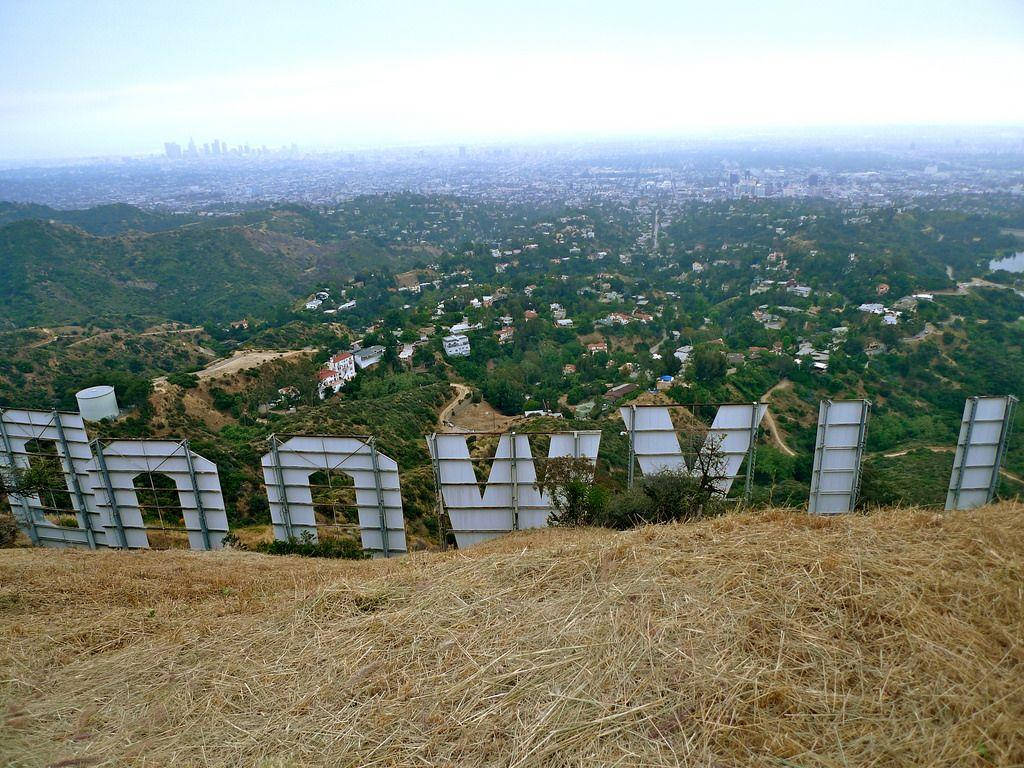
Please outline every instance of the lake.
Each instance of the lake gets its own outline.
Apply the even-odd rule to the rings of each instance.
[[[991,260],[989,264],[989,269],[993,271],[999,270],[1015,273],[1020,273],[1024,272],[1024,252],[1018,252],[1013,255],[997,260]]]

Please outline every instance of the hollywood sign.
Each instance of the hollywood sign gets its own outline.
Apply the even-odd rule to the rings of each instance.
[[[175,495],[191,549],[220,549],[229,527],[216,465],[191,449],[187,439],[90,440],[81,414],[52,411],[0,409],[0,467],[28,468],[45,442],[59,464],[74,520],[55,522],[46,515],[54,509],[38,495],[7,498],[19,526],[36,545],[52,547],[148,548],[150,532],[138,494],[137,477],[158,474],[167,479],[166,491]],[[379,451],[372,436],[272,436],[261,464],[275,538],[317,537],[318,528],[311,479],[318,472],[339,472],[351,479],[361,545],[374,556],[396,556],[407,551],[398,463]],[[550,496],[540,488],[528,433],[499,434],[486,483],[480,488],[467,439],[478,433],[433,434],[426,437],[441,507],[447,515],[458,546],[464,548],[511,531],[546,526],[552,507]],[[702,455],[714,455],[714,483],[720,494],[727,495],[745,463],[747,488],[753,473],[757,433],[768,407],[762,403],[719,405],[694,462],[688,465],[669,406],[627,406],[620,409],[629,445],[628,478],[632,485],[635,466],[645,475],[667,470],[693,472]],[[851,512],[856,507],[870,406],[867,400],[821,401],[819,408],[808,508],[813,515]],[[987,503],[995,496],[1016,400],[1014,396],[969,398],[965,404],[946,500],[945,509],[970,509]],[[597,430],[550,433],[547,459],[571,457],[596,464],[601,436]]]

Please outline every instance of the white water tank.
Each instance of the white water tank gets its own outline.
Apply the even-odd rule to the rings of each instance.
[[[80,414],[86,421],[99,421],[106,418],[115,418],[120,415],[113,386],[101,385],[81,390],[76,395]]]

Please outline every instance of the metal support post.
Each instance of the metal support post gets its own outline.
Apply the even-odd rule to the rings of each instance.
[[[271,457],[276,480],[279,490],[279,501],[281,509],[281,516],[287,540],[294,537],[287,497],[287,493],[278,448],[279,444],[275,435],[271,435],[269,439]]]
[[[96,439],[91,444],[91,448],[104,482],[105,490],[107,494],[111,520],[118,533],[118,539],[122,548],[129,548],[124,527],[109,474],[100,440]]]
[[[757,417],[759,403],[753,402],[752,409],[750,427],[750,436],[747,455],[747,462],[744,491],[744,503],[749,504],[751,496],[753,474],[754,470],[756,451],[756,440],[759,427],[759,423]]]
[[[814,457],[817,462],[817,467],[813,469],[811,481],[811,509],[817,513],[820,496],[820,491],[822,468],[824,461],[824,447],[827,442],[826,438],[829,420],[828,415],[832,401],[828,399],[821,401],[819,409],[819,424],[820,428],[815,447]]]
[[[634,439],[635,439],[637,409],[635,404],[630,404],[630,411],[631,414],[628,435],[628,444],[629,449],[628,460],[627,488],[632,488],[634,483],[634,466],[636,459]]]
[[[968,423],[962,450],[961,455],[960,465],[957,469],[957,477],[954,490],[954,497],[953,510],[959,509],[959,504],[965,470],[967,466],[968,455],[970,450],[979,398],[975,396],[969,399],[970,405],[968,413]]]
[[[201,491],[199,487],[193,459],[188,440],[184,440],[180,445],[184,450],[184,454],[192,488],[195,499],[197,516],[199,521],[205,550],[211,550],[211,541],[204,508],[201,497]]]
[[[367,442],[370,449],[372,466],[374,477],[381,537],[381,544],[383,555],[386,558],[390,556],[386,510],[383,490],[381,482],[378,452],[376,446],[376,439],[372,436]]]
[[[510,436],[510,474],[512,505],[513,525],[512,530],[516,531],[520,530],[519,509],[519,491],[518,487],[516,433],[511,431]]]
[[[90,549],[97,549],[95,533],[92,527],[91,515],[86,503],[85,497],[80,485],[75,467],[73,463],[69,445],[64,431],[60,413],[54,410],[53,415],[54,422],[61,448],[65,465],[65,470],[68,474],[78,507],[78,511],[81,515],[88,543]]]
[[[987,503],[991,502],[995,496],[999,485],[1000,469],[1004,461],[1010,434],[1012,427],[1014,410],[1018,399],[1012,395],[1007,397],[1005,406],[1004,419],[999,439],[990,485],[987,496]]]
[[[39,545],[39,537],[33,513],[27,499],[19,494],[18,498],[22,509],[22,513],[29,537],[33,545]],[[8,465],[13,473],[19,469],[16,463],[12,445],[3,418],[4,410],[0,408],[0,439],[2,439],[3,448],[8,460]],[[8,494],[10,498],[14,494]]]
[[[851,493],[849,512],[853,512],[856,508],[858,501],[861,484],[862,472],[862,461],[863,455],[866,445],[866,429],[871,406],[871,402],[864,400],[862,406],[858,436],[854,470],[855,477]]]
[[[438,454],[437,438],[436,433],[432,433],[427,438],[429,443],[433,476],[434,476],[437,507],[437,515],[440,540],[440,544],[442,551],[447,551],[447,533],[445,523],[446,514],[444,504],[441,483],[440,468]]]

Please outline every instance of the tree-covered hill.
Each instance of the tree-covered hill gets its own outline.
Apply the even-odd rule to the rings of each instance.
[[[133,313],[195,323],[227,321],[289,303],[305,295],[318,280],[341,281],[369,263],[385,263],[390,259],[384,250],[355,238],[324,244],[275,231],[261,225],[185,226],[158,233],[134,233],[102,238],[65,224],[26,219],[0,227],[0,301],[5,307],[3,321],[13,327],[79,323],[100,317]]]
[[[195,216],[188,214],[179,214],[143,209],[127,204],[112,204],[77,210],[56,209],[43,205],[0,201],[0,225],[26,220],[37,220],[59,222],[75,226],[92,234],[101,236],[114,235],[130,231],[155,232],[167,230],[197,220]]]

